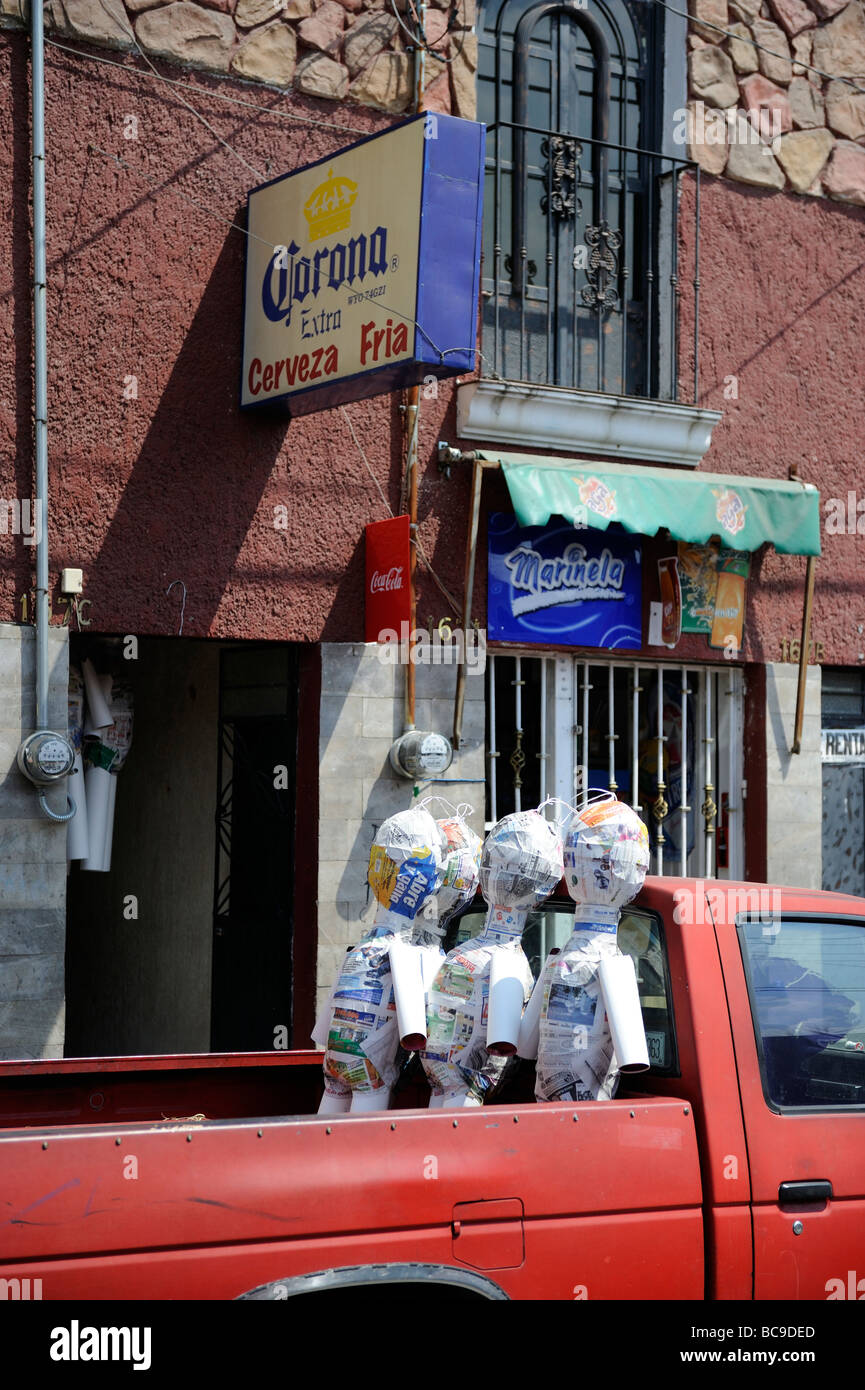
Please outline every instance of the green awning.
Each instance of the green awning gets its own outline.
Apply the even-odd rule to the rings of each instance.
[[[483,456],[500,461],[518,520],[524,526],[544,526],[552,514],[605,531],[615,521],[631,532],[652,537],[663,527],[677,540],[703,544],[716,534],[729,548],[751,552],[768,542],[781,554],[820,555],[819,491],[811,484],[757,477],[725,475],[604,462],[485,452]]]

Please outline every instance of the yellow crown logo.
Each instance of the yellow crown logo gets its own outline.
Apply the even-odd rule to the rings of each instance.
[[[352,207],[357,197],[358,185],[343,175],[334,179],[332,169],[328,173],[328,179],[314,190],[304,206],[304,214],[309,224],[310,240],[315,240],[343,230],[350,225]]]

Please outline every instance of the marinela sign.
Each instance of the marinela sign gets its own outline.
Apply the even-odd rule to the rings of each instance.
[[[488,639],[537,644],[634,649],[641,645],[641,547],[634,537],[609,530],[605,532],[551,521],[547,527],[520,528],[512,514],[491,513],[488,519],[489,570],[488,577]]]
[[[464,120],[429,112],[251,191],[248,208],[241,406],[281,403],[298,415],[472,369],[475,361],[485,127]]]

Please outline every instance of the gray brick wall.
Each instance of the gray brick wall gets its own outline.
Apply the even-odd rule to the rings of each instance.
[[[31,627],[0,623],[0,1059],[62,1057],[64,1040],[65,980],[66,826],[49,821],[40,810],[36,791],[19,773],[15,759],[21,740],[35,728],[35,630]],[[67,730],[68,642],[65,628],[49,629],[49,723],[61,733]],[[53,809],[65,810],[65,785],[52,790],[46,799]]]
[[[391,745],[402,732],[405,667],[383,664],[377,644],[323,644],[320,738],[320,796],[318,908],[319,935],[317,977],[319,1005],[331,987],[347,945],[356,942],[366,928],[359,918],[369,899],[366,878],[370,848],[375,832],[386,817],[413,804],[413,783],[394,774],[387,759]],[[439,792],[455,804],[467,800],[477,808],[469,823],[483,835],[485,789],[482,780],[485,776],[485,680],[470,670],[466,684],[463,744],[446,773],[447,784],[421,784],[421,796]],[[454,666],[417,666],[415,727],[451,735],[456,677]],[[444,814],[445,808],[432,806],[433,814]]]

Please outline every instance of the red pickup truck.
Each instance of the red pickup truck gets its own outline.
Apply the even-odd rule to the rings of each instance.
[[[416,1293],[492,1299],[827,1299],[865,1296],[865,901],[831,893],[652,877],[619,923],[619,945],[634,957],[653,1067],[626,1079],[613,1102],[534,1103],[531,1063],[516,1063],[493,1102],[475,1111],[428,1111],[424,1079],[409,1066],[389,1113],[317,1117],[322,1056],[316,1051],[0,1063],[0,1291],[11,1297],[52,1299],[261,1299],[346,1293],[353,1298]],[[573,906],[563,889],[531,918],[524,943],[536,973],[548,949],[568,939]],[[460,920],[463,936],[478,930],[479,902]]]

